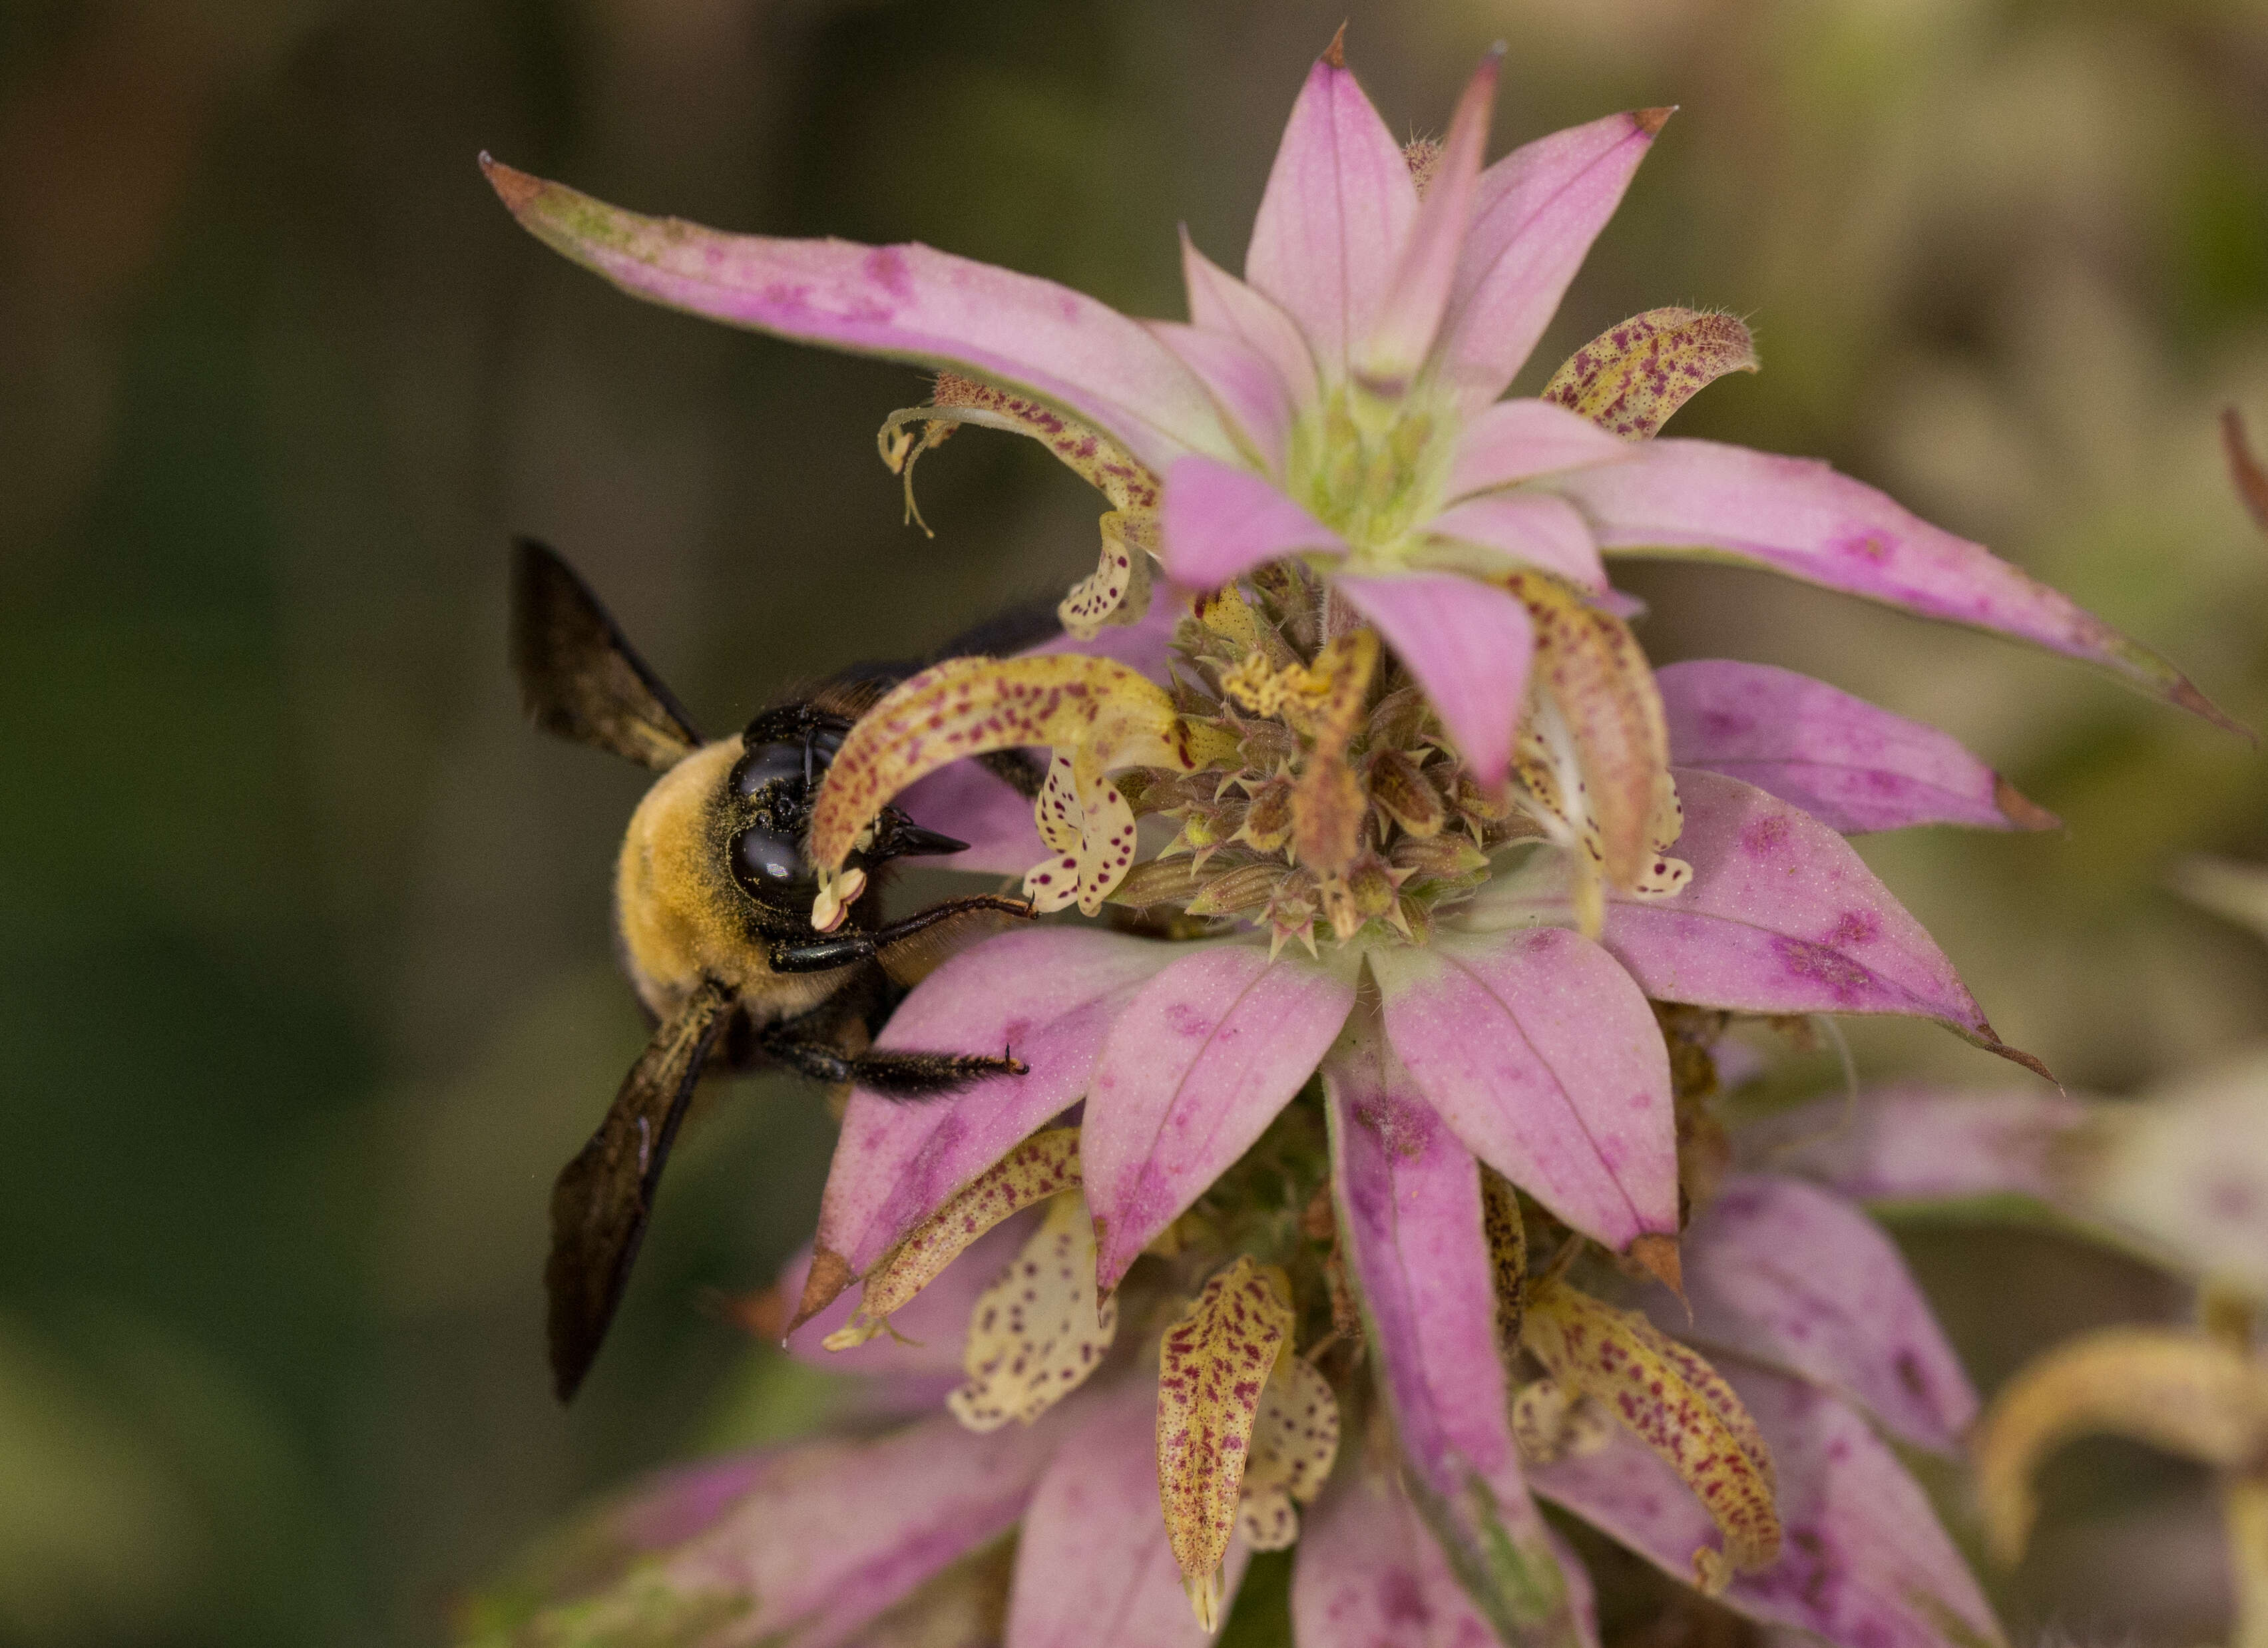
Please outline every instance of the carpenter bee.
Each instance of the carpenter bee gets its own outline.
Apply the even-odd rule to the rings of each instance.
[[[595,1357],[620,1300],[650,1215],[659,1178],[703,1067],[714,1054],[735,1063],[773,1062],[829,1084],[850,1082],[901,1099],[937,1095],[986,1076],[1025,1071],[1007,1049],[1000,1056],[871,1049],[868,1044],[909,982],[978,926],[1032,914],[1026,901],[998,896],[954,898],[895,922],[881,920],[879,894],[882,867],[897,857],[956,852],[966,844],[919,826],[897,807],[886,808],[852,864],[868,871],[867,886],[835,931],[821,934],[809,922],[816,882],[802,850],[815,790],[857,715],[919,665],[864,665],[757,715],[739,735],[707,742],[579,577],[548,547],[520,540],[513,562],[512,658],[528,716],[544,730],[633,760],[661,775],[633,813],[618,860],[615,895],[622,953],[633,985],[658,1026],[592,1139],[556,1178],[550,1205],[551,1247],[546,1271],[549,1357],[558,1398],[571,1400]],[[1013,651],[1055,632],[1054,617],[1036,611],[997,622],[946,652]],[[1037,775],[1013,756],[993,769],[1027,794],[1037,793]]]

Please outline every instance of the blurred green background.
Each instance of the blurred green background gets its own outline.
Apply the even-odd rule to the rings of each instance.
[[[810,1227],[831,1129],[814,1091],[764,1078],[721,1091],[684,1146],[610,1353],[571,1414],[548,1395],[538,1289],[547,1182],[593,1122],[645,1033],[610,960],[608,864],[641,775],[524,729],[503,663],[504,545],[534,531],[576,557],[706,725],[726,727],[787,681],[934,643],[1009,595],[1060,587],[1091,566],[1097,504],[1035,448],[968,434],[921,470],[933,542],[905,526],[873,430],[924,389],[912,372],[800,350],[631,304],[526,239],[475,170],[481,149],[630,205],[768,232],[918,239],[1065,280],[1132,312],[1178,315],[1174,222],[1233,265],[1293,90],[1346,6],[1220,0],[5,0],[0,31],[0,1024],[8,1093],[0,1170],[0,1641],[31,1644],[429,1642],[454,1596],[583,1493],[714,1434],[718,1402],[751,1365],[740,1333],[696,1307],[700,1289],[756,1286]],[[1679,430],[1826,457],[2023,564],[2177,660],[2239,717],[2268,725],[2268,550],[2232,498],[2212,420],[2230,401],[2268,426],[2268,9],[2232,0],[1416,0],[1352,10],[1349,54],[1391,126],[1433,132],[1480,49],[1510,40],[1496,148],[1619,107],[1682,104],[1522,385],[1625,313],[1670,302],[1732,308],[1756,327],[1766,371],[1719,384],[1679,416]],[[2183,850],[2268,857],[2268,769],[2250,748],[2068,665],[1743,574],[1638,571],[1655,659],[1717,653],[1792,664],[1960,733],[2069,826],[2047,836],[1913,835],[1866,850],[1954,955],[2002,1032],[2083,1088],[2121,1092],[2268,1027],[2268,957],[2161,890]],[[2064,1512],[2000,1594],[2020,1634],[2185,1644],[2215,1630],[2215,1539],[2191,1476],[2110,1444],[2077,1449],[2045,1484]],[[2084,1323],[2179,1310],[2179,1296],[2138,1268],[2046,1238],[1926,1231],[1909,1242],[1984,1384]],[[1999,1084],[2014,1072],[1938,1032],[1890,1026],[1853,1036],[1866,1071]]]

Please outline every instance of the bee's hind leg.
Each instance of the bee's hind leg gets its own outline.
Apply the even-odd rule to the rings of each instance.
[[[799,1017],[764,1026],[756,1034],[757,1048],[770,1058],[807,1077],[829,1085],[851,1084],[894,1099],[918,1099],[943,1095],[993,1075],[1025,1075],[1029,1068],[1005,1048],[1000,1056],[907,1050],[845,1051],[843,1041],[862,1042],[865,1034],[849,1020],[858,1009],[849,998],[862,993],[856,983],[836,998]],[[878,973],[874,982],[878,992],[889,990]]]
[[[1028,1066],[1011,1056],[986,1056],[893,1050],[847,1055],[823,1038],[798,1036],[790,1024],[770,1026],[759,1035],[759,1046],[767,1056],[806,1076],[831,1085],[848,1083],[891,1098],[917,1099],[943,1095],[992,1075],[1027,1073]]]

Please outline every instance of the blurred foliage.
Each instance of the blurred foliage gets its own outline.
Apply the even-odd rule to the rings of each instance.
[[[571,1414],[547,1396],[537,1306],[544,1186],[593,1122],[644,1032],[608,962],[608,866],[640,777],[523,729],[501,661],[504,541],[544,533],[579,562],[698,713],[722,726],[794,678],[937,641],[1007,595],[1064,585],[1091,562],[1094,505],[1039,452],[970,437],[921,473],[934,542],[907,529],[872,436],[918,380],[634,305],[525,239],[490,200],[471,162],[482,148],[632,205],[769,231],[918,239],[1070,281],[1134,311],[1177,313],[1174,223],[1233,263],[1297,78],[1343,13],[1317,4],[1080,0],[18,0],[0,11],[0,1027],[13,1087],[0,1178],[0,1639],[32,1644],[429,1641],[454,1593],[597,1483],[762,1419],[712,1416],[724,1391],[762,1392],[734,1328],[694,1307],[699,1289],[760,1284],[809,1228],[831,1128],[809,1091],[768,1080],[719,1090],[683,1149],[615,1343]],[[2176,658],[2241,718],[2268,725],[2268,564],[2222,475],[2212,420],[2225,401],[2268,420],[2268,21],[2251,0],[1404,0],[1357,12],[1350,49],[1389,123],[1432,130],[1478,50],[1509,38],[1499,144],[1628,106],[1683,105],[1525,380],[1621,315],[1667,302],[1729,306],[1756,326],[1766,369],[1703,395],[1676,430],[1823,455],[1998,549]],[[1658,661],[1706,651],[1789,664],[1955,731],[2069,825],[2047,838],[1918,835],[1867,849],[1961,964],[2001,1031],[2080,1085],[2117,1091],[2260,1031],[2268,965],[2160,888],[2178,853],[2268,857],[2268,776],[2253,751],[2058,662],[1742,574],[1636,572]],[[2000,1593],[2015,1625],[2175,1643],[2212,1630],[2211,1601],[2154,1616],[2116,1583],[2129,1560],[2205,1566],[2154,1460],[2083,1447],[2051,1469],[2050,1504],[2086,1507]],[[2060,1333],[2179,1307],[2147,1273],[2046,1235],[1925,1232],[1911,1247],[1987,1386]],[[1983,1056],[1923,1028],[1854,1034],[1864,1068],[1997,1082]]]

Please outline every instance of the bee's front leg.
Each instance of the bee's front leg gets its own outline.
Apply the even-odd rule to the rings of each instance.
[[[873,930],[850,931],[774,943],[767,958],[772,972],[784,974],[824,971],[873,958],[888,947],[957,917],[980,912],[1005,914],[1020,918],[1030,918],[1035,911],[1027,901],[998,895],[977,895],[944,901],[905,918]]]

